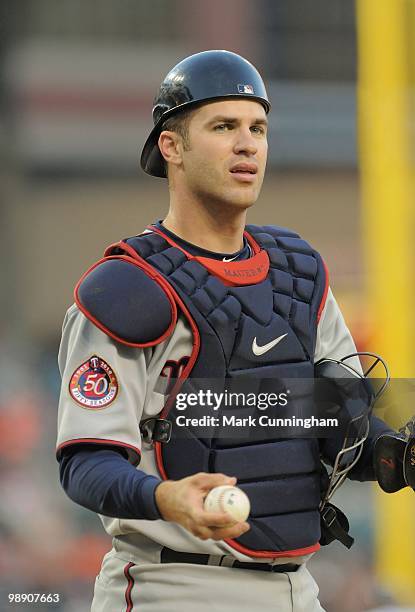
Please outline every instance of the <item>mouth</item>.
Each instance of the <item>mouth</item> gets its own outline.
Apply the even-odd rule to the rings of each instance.
[[[241,182],[246,182],[251,183],[255,181],[256,175],[258,170],[256,164],[248,163],[241,163],[237,164],[230,169],[230,172],[235,179]]]

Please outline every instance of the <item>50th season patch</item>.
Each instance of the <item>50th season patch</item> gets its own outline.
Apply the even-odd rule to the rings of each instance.
[[[111,367],[100,357],[94,355],[78,367],[71,377],[69,384],[69,391],[71,396],[78,404],[89,409],[98,409],[106,407],[114,400],[117,395],[119,387],[117,379],[115,374]]]

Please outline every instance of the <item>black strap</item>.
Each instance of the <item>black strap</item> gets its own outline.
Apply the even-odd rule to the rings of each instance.
[[[163,547],[161,551],[161,555],[160,559],[161,563],[186,563],[202,565],[209,565],[210,555],[205,554],[189,553],[176,551],[166,547]],[[234,560],[231,566],[232,568],[245,569],[278,573],[296,572],[300,566],[293,563],[276,565],[278,564],[262,563],[242,562]],[[224,556],[223,556],[216,565],[220,566]]]
[[[350,549],[354,542],[354,538],[349,535],[349,524],[347,518],[341,510],[330,503],[328,503],[321,512],[321,529],[322,535],[319,543],[324,546],[335,540],[339,540],[343,545]]]

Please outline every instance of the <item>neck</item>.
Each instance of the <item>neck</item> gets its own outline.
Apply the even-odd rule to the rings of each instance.
[[[169,213],[163,221],[164,226],[178,236],[190,243],[210,251],[221,253],[233,253],[241,249],[243,245],[243,234],[246,221],[246,209],[240,210],[236,208],[224,207],[224,203],[210,203],[209,208],[196,200],[187,201],[182,199],[180,203],[171,198]]]

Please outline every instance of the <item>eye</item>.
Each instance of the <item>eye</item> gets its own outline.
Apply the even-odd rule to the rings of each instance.
[[[265,131],[264,127],[257,125],[255,125],[251,127],[251,131],[255,133],[260,135],[264,135],[265,133]]]
[[[219,123],[221,124],[217,124],[214,128],[215,131],[222,132],[232,128],[233,127],[232,124],[228,123]]]

